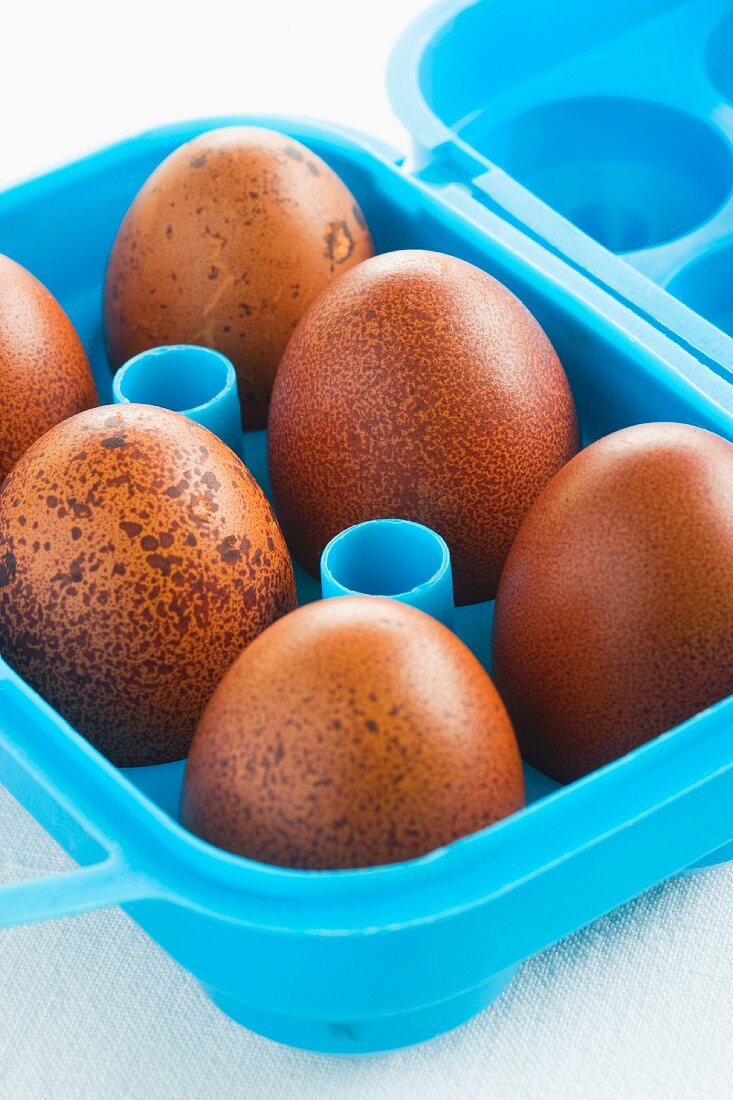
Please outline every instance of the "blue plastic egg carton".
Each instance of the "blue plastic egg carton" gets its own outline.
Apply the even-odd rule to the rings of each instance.
[[[0,663],[0,779],[81,866],[57,877],[0,886],[0,925],[59,917],[119,903],[171,956],[196,976],[217,1004],[238,1021],[274,1039],[317,1050],[351,1053],[388,1049],[425,1039],[467,1020],[499,994],[523,960],[678,870],[733,857],[733,696],[588,777],[562,788],[527,767],[528,808],[491,827],[411,862],[350,871],[308,872],[264,865],[216,849],[183,829],[176,820],[183,764],[119,771],[8,669]],[[458,186],[437,185],[409,171],[384,147],[334,127],[287,118],[206,119],[149,132],[0,195],[0,249],[32,270],[63,303],[85,343],[103,399],[109,401],[111,381],[100,325],[103,276],[113,238],[128,204],[151,171],[180,143],[216,125],[250,122],[286,131],[321,155],[352,189],[370,225],[378,251],[419,247],[452,253],[484,268],[517,294],[542,323],[568,371],[585,442],[630,424],[658,419],[688,422],[733,438],[733,388],[632,308]],[[486,604],[457,609],[456,630],[488,666],[492,607]],[[245,442],[246,459],[267,490],[264,433],[252,433]],[[319,597],[316,581],[299,576],[300,599]]]
[[[433,6],[408,29],[393,53],[390,71],[391,102],[415,139],[415,167],[433,183],[458,184],[488,209],[503,215],[645,317],[704,362],[721,379],[733,381],[733,189],[733,14],[729,0],[555,0],[551,4],[527,0],[453,0]]]

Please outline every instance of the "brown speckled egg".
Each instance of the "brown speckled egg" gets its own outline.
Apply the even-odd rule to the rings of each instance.
[[[0,255],[0,382],[2,417],[0,423],[0,483],[30,445],[50,428],[66,418],[97,404],[97,394],[87,356],[69,319],[54,297],[30,272],[6,256]]]
[[[152,346],[183,343],[211,346],[227,355],[236,367],[245,428],[264,428],[273,380],[283,351],[300,317],[314,298],[340,274],[374,253],[369,232],[356,200],[336,174],[308,148],[286,135],[255,127],[237,126],[207,132],[178,148],[154,172],[137,195],[122,224],[113,247],[106,278],[104,302],[105,332],[113,366]]]
[[[569,781],[615,759],[733,692],[733,444],[705,430],[674,424],[650,424],[623,429],[590,445],[557,474],[535,503],[512,546],[499,586],[494,624],[493,665],[495,680],[514,722],[525,759],[556,780]]]
[[[524,806],[523,775],[517,745],[507,713],[489,677],[470,651],[445,626],[410,606],[378,597],[343,597],[308,605],[270,627],[240,656],[217,688],[196,731],[185,775],[180,818],[187,827],[215,845],[264,862],[310,869],[343,868],[389,863],[416,857],[494,822]]]
[[[447,255],[418,251],[384,254],[359,265],[326,291],[301,321],[285,353],[273,392],[269,437],[269,461],[273,489],[287,541],[296,559],[312,574],[317,574],[320,555],[328,541],[341,530],[360,521],[391,516],[418,521],[438,531],[451,547],[456,601],[462,604],[493,598],[504,559],[524,515],[546,482],[578,449],[578,432],[574,403],[564,371],[548,339],[525,307],[502,285],[474,266]]]
[[[242,462],[209,431],[178,414],[149,406],[131,404],[98,408],[78,415],[53,428],[26,452],[0,490],[0,651],[7,661],[81,733],[120,766],[156,764],[185,756],[202,710],[218,681],[245,645],[296,602],[292,567],[282,535],[264,495]]]

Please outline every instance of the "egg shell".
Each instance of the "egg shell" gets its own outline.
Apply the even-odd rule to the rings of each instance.
[[[301,321],[284,355],[274,388],[269,425],[269,461],[273,491],[288,544],[299,563],[315,576],[324,545],[342,529],[364,520],[393,517],[418,521],[438,531],[448,543],[452,557],[456,602],[462,604],[493,598],[503,561],[524,515],[546,482],[578,449],[578,430],[574,403],[564,371],[546,335],[525,307],[504,287],[481,270],[451,256],[422,251],[405,251],[381,255],[358,266],[324,292]]]
[[[158,345],[187,343],[214,347],[230,358],[236,369],[245,428],[264,428],[275,371],[296,323],[310,303],[335,277],[374,253],[370,234],[356,200],[340,179],[317,155],[290,137],[266,129],[238,126],[210,131],[177,148],[151,175],[128,210],[113,246],[106,277],[104,299],[105,329],[110,359],[115,368],[139,352]]]
[[[130,404],[98,408],[78,415],[52,429],[26,452],[0,490],[0,650],[8,662],[52,705],[116,764],[128,766],[153,764],[184,757],[205,703],[233,659],[261,630],[296,604],[292,566],[280,530],[262,491],[241,461],[215,435],[179,414],[148,406]]]
[[[567,782],[617,758],[733,692],[733,444],[702,429],[676,424],[647,424],[624,429],[592,444],[560,471],[533,505],[510,552],[500,582],[494,618],[493,675],[514,722],[525,759],[556,780]]]
[[[523,775],[516,740],[504,707],[487,673],[466,647],[440,623],[410,606],[377,597],[342,597],[307,605],[270,627],[237,660],[217,688],[196,732],[185,775],[181,813],[183,823],[211,843],[257,860],[300,868],[343,868],[387,863],[413,858],[488,825],[524,805]]]
[[[68,317],[54,297],[29,271],[6,256],[0,255],[0,390],[2,394],[2,419],[0,423],[0,483],[32,443],[53,426],[66,418],[97,404],[97,394],[89,362],[83,347]]]

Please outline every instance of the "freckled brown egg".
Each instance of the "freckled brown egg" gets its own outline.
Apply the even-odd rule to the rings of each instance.
[[[524,806],[523,774],[515,737],[502,702],[485,670],[457,637],[431,617],[401,603],[374,597],[343,597],[307,605],[265,631],[234,664],[215,691],[197,729],[186,770],[181,809],[182,823],[211,843],[260,861],[301,868],[343,868],[389,863],[416,857],[494,822]]]
[[[228,355],[236,368],[245,428],[264,428],[272,385],[280,358],[299,318],[319,293],[344,271],[374,253],[369,232],[356,200],[336,174],[312,151],[288,136],[257,127],[237,126],[208,132],[179,147],[155,171],[141,189],[125,217],[113,247],[106,278],[104,301],[105,329],[111,363],[116,367],[138,352],[157,345],[185,343],[210,346]]]
[[[160,763],[184,756],[203,708],[219,679],[245,645],[296,602],[292,567],[279,527],[260,488],[240,460],[209,431],[176,413],[146,405],[107,406],[82,413],[53,428],[26,452],[0,490],[0,651],[5,659],[72,724],[116,764],[126,766]]]
[[[323,547],[342,529],[365,520],[390,516],[418,521],[439,531],[451,549],[456,600],[460,604],[493,598],[506,553],[525,513],[548,480],[578,449],[578,430],[572,395],[562,367],[546,335],[524,306],[502,285],[474,266],[447,255],[421,251],[385,253],[358,266],[324,292],[300,323],[284,355],[273,393],[269,427],[269,458],[272,486],[288,545],[299,563],[315,576]]]
[[[709,432],[679,424],[648,424],[623,429],[592,444],[555,476],[528,514],[511,549],[499,585],[494,622],[493,675],[514,722],[525,759],[558,781],[569,781],[619,757],[733,692],[733,444]]]
[[[51,427],[68,417],[97,404],[96,390],[87,356],[70,321],[54,297],[30,272],[7,257],[0,255],[0,384],[2,416],[0,420],[0,483],[30,445]]]

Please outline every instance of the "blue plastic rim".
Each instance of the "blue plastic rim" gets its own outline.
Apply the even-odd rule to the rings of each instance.
[[[301,872],[258,864],[213,848],[181,828],[175,817],[182,765],[142,776],[118,771],[0,661],[0,780],[82,866],[64,875],[0,887],[0,925],[59,917],[118,903],[235,1018],[277,1039],[316,1050],[361,1053],[417,1042],[463,1021],[490,1001],[520,962],[680,869],[733,856],[733,698],[729,698],[614,763],[562,789],[527,767],[528,808],[470,837],[411,862],[344,872]],[[435,187],[405,171],[382,149],[342,129],[292,119],[239,117],[197,120],[145,134],[0,195],[0,249],[26,266],[50,288],[70,316],[90,356],[101,399],[110,400],[111,378],[101,327],[102,285],[109,251],[126,208],[147,176],[176,146],[209,128],[246,122],[285,131],[320,154],[351,189],[365,214],[379,251],[428,247],[476,263],[510,288],[540,320],[567,370],[586,443],[623,426],[650,420],[680,420],[733,437],[730,387],[657,327],[462,188]],[[488,668],[491,604],[456,609],[455,631]],[[247,463],[268,492],[265,432],[247,436]],[[318,598],[318,582],[298,573],[299,600]],[[72,230],[76,247],[70,263],[68,241]]]
[[[452,628],[454,617],[453,584],[449,549],[442,537],[428,527],[416,522],[399,519],[381,519],[360,523],[341,532],[328,543],[321,557],[322,594],[324,598],[351,595],[387,596],[425,611],[447,626]]]
[[[117,403],[139,403],[159,406],[178,412],[199,423],[221,438],[239,457],[243,457],[243,434],[241,426],[241,409],[235,372],[230,360],[216,350],[194,345],[169,345],[144,351],[127,361],[115,374],[112,387],[113,400]]]

